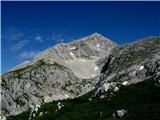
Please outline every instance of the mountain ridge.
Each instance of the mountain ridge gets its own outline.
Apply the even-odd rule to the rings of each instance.
[[[125,45],[118,46],[113,43],[104,44],[103,42],[97,42],[97,40],[86,37],[85,39],[88,39],[94,41],[94,44],[89,42],[78,46],[79,51],[76,51],[76,47],[72,45],[66,47],[65,52],[58,49],[58,54],[65,53],[66,55],[64,58],[63,54],[58,58],[51,60],[55,54],[50,53],[49,58],[41,60],[43,59],[36,58],[34,64],[25,71],[20,71],[13,73],[9,73],[2,76],[2,94],[2,102],[4,103],[2,106],[2,115],[16,115],[31,108],[34,112],[37,108],[37,107],[49,102],[60,100],[69,99],[73,99],[80,98],[91,93],[93,93],[87,98],[90,102],[93,99],[98,100],[109,100],[115,92],[119,91],[121,87],[139,83],[149,79],[154,79],[158,80],[160,76],[160,36],[154,37],[145,38],[137,42]],[[98,55],[98,48],[96,47],[99,43],[100,52]],[[89,65],[88,61],[92,62],[93,66]],[[94,74],[95,69],[99,71],[95,74]],[[48,52],[55,52],[54,49]],[[90,47],[92,52],[89,51]],[[57,61],[61,58],[61,61]],[[29,99],[28,101],[27,96]],[[29,114],[33,115],[32,113]]]
[[[109,54],[114,45],[111,41],[107,41],[104,37],[102,37],[98,34],[93,34],[89,36],[81,39],[77,42],[72,42],[69,44],[60,44],[46,50],[40,53],[34,58],[32,62],[27,62],[18,67],[18,69],[13,69],[9,72],[2,75],[2,93],[6,93],[2,95],[2,102],[5,104],[2,104],[2,114],[15,115],[20,113],[30,108],[34,109],[38,104],[38,106],[44,102],[49,102],[53,100],[72,98],[82,95],[92,90],[97,82],[96,76],[100,73],[99,68],[96,64],[96,61]]]
[[[75,47],[77,43],[90,41],[93,42],[95,41],[92,41],[96,38],[97,40],[97,36],[98,38],[99,36],[98,40],[100,40],[100,39],[99,38],[102,38],[104,39],[101,39],[102,43],[103,42],[107,42],[105,43],[109,42],[113,43],[116,47],[117,45],[117,44],[107,38],[106,38],[98,33],[94,32],[96,33],[91,34],[86,37],[79,39],[73,41],[68,43],[60,43],[53,46],[44,50],[36,55],[33,59],[32,61],[25,61],[23,62],[11,69],[8,71],[13,71],[13,70],[23,67],[24,64],[24,67],[28,65],[27,64],[31,63],[32,62],[36,61],[36,58],[39,59],[38,57],[42,54],[44,53],[42,52],[49,51],[51,49],[58,49],[56,48],[60,49],[64,49],[64,46],[68,46],[67,50],[68,49],[76,49]],[[44,57],[40,58],[43,59],[43,58]]]

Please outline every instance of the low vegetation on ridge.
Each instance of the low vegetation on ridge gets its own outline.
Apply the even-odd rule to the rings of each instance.
[[[122,86],[118,92],[114,92],[113,95],[109,101],[107,98],[99,99],[93,98],[94,92],[91,92],[81,97],[69,100],[65,100],[43,104],[36,114],[35,113],[35,117],[31,116],[33,120],[83,120],[135,120],[159,120],[160,116],[160,94],[159,96],[160,90],[160,80],[159,82],[160,77],[156,78],[157,79],[152,78],[136,84],[132,84],[127,86]],[[11,116],[6,119],[8,120],[28,120],[30,112],[28,111],[16,116]],[[127,112],[122,118],[118,117],[114,118],[113,114],[116,110],[120,110],[124,108]],[[56,112],[57,108],[57,103],[59,102],[64,105],[61,109]]]

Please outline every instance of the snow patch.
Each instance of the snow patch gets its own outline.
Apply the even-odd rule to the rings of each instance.
[[[74,53],[70,52],[70,55],[73,56],[74,56]]]
[[[96,47],[98,48],[98,51],[100,51],[100,47],[99,43]]]
[[[99,48],[101,46],[99,44],[95,47]]]
[[[139,70],[145,69],[144,68],[144,66],[140,66]]]
[[[69,48],[72,50],[76,49],[76,47],[74,46],[74,47]]]
[[[86,62],[86,60],[85,59],[81,59],[81,61]]]
[[[125,81],[121,84],[123,85],[127,85],[128,83],[128,81]]]

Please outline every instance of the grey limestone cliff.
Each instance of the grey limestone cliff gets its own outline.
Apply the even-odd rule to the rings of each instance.
[[[97,63],[100,59],[105,57],[109,55],[113,48],[117,46],[115,43],[97,33],[95,33],[87,37],[74,41],[70,43],[64,43],[58,44],[50,48],[43,51],[36,56],[32,61],[28,61],[21,64],[7,72],[2,75],[1,90],[1,113],[3,116],[10,115],[15,115],[20,113],[29,109],[35,109],[43,103],[48,102],[55,100],[65,99],[72,98],[82,95],[95,88],[98,80],[97,76],[100,74],[100,67]]]

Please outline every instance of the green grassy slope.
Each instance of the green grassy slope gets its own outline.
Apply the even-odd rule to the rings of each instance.
[[[59,102],[54,102],[43,104],[36,114],[34,120],[114,120],[112,116],[113,113],[117,110],[123,109],[127,110],[127,113],[121,118],[116,118],[116,120],[119,120],[119,119],[124,120],[159,120],[160,118],[160,83],[157,81],[160,80],[159,76],[156,80],[150,79],[136,84],[132,84],[127,86],[122,86],[118,92],[114,93],[110,100],[106,98],[102,99],[94,99],[91,101],[88,100],[94,92],[91,92],[81,97],[71,100],[64,100],[60,102],[64,105],[59,111],[55,112],[57,108],[57,103]],[[11,116],[6,119],[8,120],[28,120],[29,115],[29,111],[16,116]],[[43,112],[43,115],[39,116],[40,112]]]

